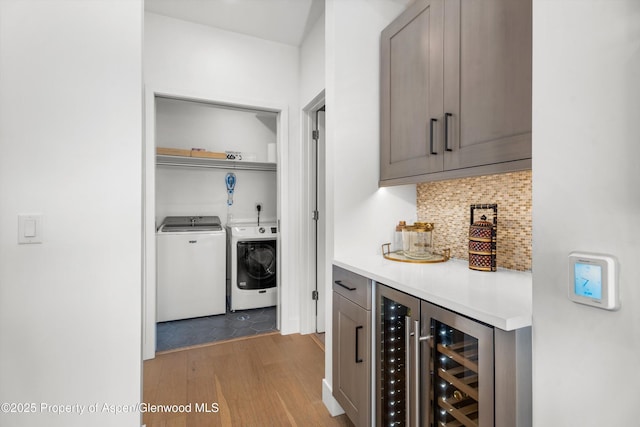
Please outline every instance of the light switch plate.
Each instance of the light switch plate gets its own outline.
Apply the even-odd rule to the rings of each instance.
[[[43,242],[43,227],[42,214],[18,214],[18,244],[34,244]]]

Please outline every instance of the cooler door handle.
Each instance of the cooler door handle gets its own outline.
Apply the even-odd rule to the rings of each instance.
[[[412,391],[410,387],[412,370],[410,361],[411,357],[411,336],[413,335],[411,332],[411,316],[405,316],[405,402],[406,426],[413,426],[410,422],[412,417],[411,410],[411,397]]]
[[[430,339],[430,336],[420,336],[420,321],[414,321],[414,330],[413,335],[414,343],[414,387],[415,401],[416,403],[414,409],[414,425],[418,426],[420,418],[421,392],[420,387],[421,383],[420,378],[420,343]]]

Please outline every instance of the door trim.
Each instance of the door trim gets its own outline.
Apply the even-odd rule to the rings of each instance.
[[[315,225],[310,213],[315,209],[315,203],[312,172],[312,132],[314,128],[314,116],[316,111],[325,105],[325,91],[323,90],[318,94],[302,109],[302,127],[301,132],[302,156],[304,160],[303,183],[304,194],[303,201],[306,212],[301,219],[301,230],[305,230],[304,247],[304,261],[301,274],[305,279],[301,291],[300,333],[306,334],[316,332],[316,303],[312,298],[312,293],[315,289],[316,272],[313,257],[318,257],[318,271],[326,265],[325,252],[316,254],[315,243]],[[327,286],[318,283],[319,298],[324,298],[326,305],[327,293]],[[324,239],[325,235],[318,237]],[[326,310],[319,307],[318,310]]]

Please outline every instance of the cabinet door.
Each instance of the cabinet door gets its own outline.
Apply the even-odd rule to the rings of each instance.
[[[531,158],[531,88],[532,66],[532,9],[531,0],[493,0],[473,1],[449,0],[445,3],[444,67],[444,113],[448,131],[444,138],[448,143],[444,166],[445,170],[472,167]]]
[[[414,3],[385,29],[381,35],[381,91],[380,180],[385,180],[418,175],[443,170],[443,160],[441,131],[442,127],[443,91],[442,79],[443,69],[443,7],[442,0],[419,0]]]
[[[371,324],[370,311],[364,309],[336,292],[333,292],[333,392],[334,396],[352,422],[357,426],[370,426],[371,360],[370,354],[371,342]]]

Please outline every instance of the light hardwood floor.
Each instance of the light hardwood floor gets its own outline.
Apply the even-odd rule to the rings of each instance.
[[[273,333],[156,355],[155,359],[144,362],[144,382],[143,399],[147,405],[187,405],[174,412],[155,413],[145,412],[143,420],[147,427],[271,426],[353,426],[345,415],[332,418],[322,402],[322,379],[324,375],[324,352],[317,340],[310,335],[283,335]],[[203,408],[213,412],[202,412]]]

